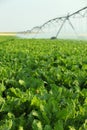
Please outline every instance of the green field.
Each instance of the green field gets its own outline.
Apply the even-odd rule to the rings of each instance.
[[[12,37],[0,37],[0,130],[87,130],[87,41],[60,40],[50,40],[20,39]]]

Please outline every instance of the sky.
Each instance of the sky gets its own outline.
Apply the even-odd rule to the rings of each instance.
[[[87,6],[87,0],[0,0],[0,32],[4,32],[17,31],[15,32],[21,31],[25,31],[30,29],[35,26],[39,26],[50,19],[61,16],[66,15],[68,13],[72,13],[86,6]]]

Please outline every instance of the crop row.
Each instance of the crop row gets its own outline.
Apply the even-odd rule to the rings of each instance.
[[[0,45],[0,103],[0,129],[3,130],[87,130],[87,45],[86,41],[60,40],[38,40],[30,39],[32,40],[27,39],[5,38],[1,38]]]

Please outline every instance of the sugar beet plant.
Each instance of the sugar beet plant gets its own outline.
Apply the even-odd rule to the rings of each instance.
[[[0,37],[0,130],[87,130],[87,42],[80,41],[60,40],[33,40],[24,39],[8,38],[4,37],[4,38]]]

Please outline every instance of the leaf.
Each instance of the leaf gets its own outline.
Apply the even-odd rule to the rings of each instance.
[[[44,130],[52,130],[51,126],[49,125],[45,125]]]
[[[73,126],[69,126],[69,130],[76,130]]]
[[[21,127],[20,125],[18,130],[24,130],[22,126]]]
[[[32,114],[33,117],[38,119],[41,120],[42,120],[42,116],[40,112],[38,111],[33,110],[31,114]]]
[[[56,116],[57,116],[58,119],[62,119],[66,120],[68,113],[67,108],[64,108],[58,112]]]
[[[87,119],[86,119],[82,126],[78,129],[80,130],[87,130]]]
[[[59,120],[56,124],[55,123],[54,130],[64,130],[63,125],[63,121]]]
[[[35,130],[43,130],[42,127],[41,121],[37,120],[34,120],[32,124],[32,129]]]
[[[24,81],[23,80],[19,80],[19,84],[23,86],[25,86],[26,85]]]

